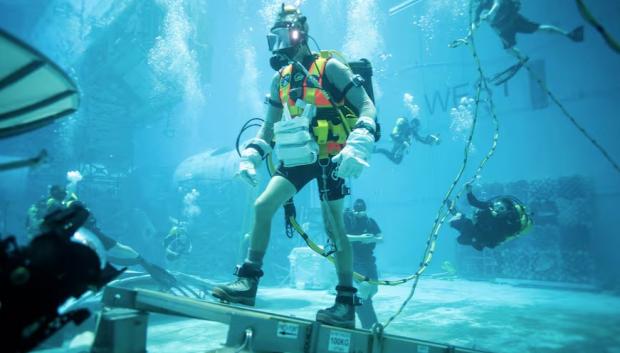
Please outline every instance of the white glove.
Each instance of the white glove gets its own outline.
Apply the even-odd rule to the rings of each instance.
[[[357,128],[351,132],[342,151],[332,158],[332,162],[339,164],[336,174],[339,178],[355,177],[359,177],[364,167],[369,167],[368,161],[373,150],[374,138],[366,128]]]
[[[262,161],[263,157],[259,151],[254,146],[248,146],[241,153],[238,175],[247,183],[254,187],[258,184],[257,173],[256,169],[259,167]],[[258,139],[253,139],[246,145],[254,145],[262,149],[265,155],[271,152],[271,148],[265,141]]]
[[[238,174],[243,180],[252,186],[256,186],[258,182],[256,169],[260,164],[262,160],[261,156],[257,150],[253,148],[247,148],[242,151]]]

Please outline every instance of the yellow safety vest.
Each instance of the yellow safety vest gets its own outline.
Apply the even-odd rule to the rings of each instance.
[[[312,131],[319,145],[319,160],[338,154],[343,147],[348,136],[347,131],[337,110],[342,109],[349,112],[344,114],[348,126],[354,126],[357,120],[351,109],[347,108],[343,97],[339,102],[335,102],[336,107],[332,106],[327,95],[321,88],[308,86],[308,79],[304,74],[293,69],[293,65],[288,65],[280,70],[279,98],[282,104],[288,106],[291,117],[300,116],[303,112],[303,108],[299,107],[291,96],[291,90],[297,90],[296,98],[308,104],[313,104],[318,110],[312,126]],[[308,71],[310,76],[314,77],[321,87],[323,87],[325,68],[330,56],[321,54],[311,65]]]

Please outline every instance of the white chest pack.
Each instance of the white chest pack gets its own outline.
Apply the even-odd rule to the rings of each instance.
[[[284,112],[282,120],[274,124],[275,153],[278,159],[283,162],[285,167],[292,167],[311,164],[316,162],[318,157],[319,146],[310,132],[310,124],[316,113],[316,107],[299,100],[295,104],[303,109],[302,115],[292,119],[287,105],[284,106]]]

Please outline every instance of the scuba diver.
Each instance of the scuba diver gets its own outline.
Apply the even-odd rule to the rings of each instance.
[[[176,285],[176,281],[174,277],[164,269],[147,261],[136,251],[131,247],[121,243],[105,234],[98,226],[95,218],[91,212],[82,227],[91,232],[102,244],[106,252],[108,262],[115,265],[124,266],[140,265],[149,273],[154,280],[163,286],[168,288]],[[49,189],[48,195],[30,207],[28,211],[27,226],[31,239],[41,233],[41,226],[46,216],[61,210],[80,206],[88,210],[84,204],[80,201],[74,192],[68,192],[64,186],[58,185],[52,185]]]
[[[487,201],[482,201],[476,198],[472,191],[471,183],[466,185],[467,194],[467,198],[470,205],[476,208],[472,219],[467,218],[464,214],[455,210],[454,205],[450,205],[449,207],[454,216],[450,221],[450,226],[459,231],[461,233],[456,240],[463,245],[470,245],[477,250],[482,251],[484,247],[493,248],[521,234],[527,233],[533,224],[532,219],[525,207],[520,201],[511,196],[501,196],[495,197]]]
[[[179,259],[183,255],[190,254],[193,248],[192,241],[188,234],[186,222],[176,221],[162,242],[166,252],[166,259],[169,261],[174,261]]]
[[[269,239],[273,214],[287,201],[312,180],[317,180],[326,232],[336,247],[334,255],[338,282],[334,306],[317,312],[316,320],[325,324],[349,328],[355,328],[356,289],[353,285],[352,258],[351,244],[346,236],[343,219],[344,197],[348,191],[344,178],[359,176],[368,163],[377,136],[376,111],[375,106],[363,86],[364,80],[361,76],[355,75],[347,65],[331,57],[328,52],[312,53],[308,45],[308,20],[296,7],[283,5],[267,37],[270,50],[273,54],[269,64],[276,70],[266,102],[268,106],[266,117],[256,137],[248,142],[241,154],[239,176],[253,186],[258,184],[256,169],[272,150],[272,144],[280,163],[265,189],[254,203],[255,220],[250,235],[250,244],[246,260],[236,271],[237,281],[217,286],[212,291],[213,296],[225,302],[254,306],[259,279],[263,275],[262,266]]]
[[[540,31],[562,35],[570,39],[575,42],[582,42],[584,38],[584,30],[583,26],[579,26],[569,32],[555,26],[551,25],[534,22],[525,17],[520,13],[521,5],[521,0],[478,0],[475,10],[470,34],[477,29],[481,21],[486,21],[500,37],[502,41],[504,49],[509,50],[520,62],[499,73],[491,79],[494,84],[499,85],[507,81],[515,75],[523,65],[527,62],[528,58],[522,55],[516,47],[516,33],[523,33],[529,34]]]
[[[354,203],[353,208],[345,210],[344,218],[345,228],[353,250],[353,270],[371,279],[378,280],[378,274],[374,252],[377,242],[381,242],[383,238],[381,231],[375,220],[367,216],[367,209],[365,201],[361,199],[357,199]],[[361,301],[361,305],[356,307],[356,312],[364,329],[370,329],[378,320],[373,305],[372,298],[378,291],[377,285],[366,282],[360,282],[358,285],[358,290]]]
[[[413,118],[409,121],[404,117],[399,117],[390,135],[394,144],[391,150],[383,148],[376,148],[374,153],[380,153],[386,156],[390,160],[396,164],[401,164],[405,154],[408,152],[413,141],[411,140],[416,140],[424,144],[431,145],[439,145],[441,141],[439,134],[430,134],[422,137],[419,132],[420,126],[420,120],[417,118]]]
[[[65,209],[65,202],[78,199],[72,192],[68,197],[68,193],[65,187],[58,185],[51,185],[48,190],[48,194],[40,199],[34,204],[30,206],[27,212],[26,226],[28,239],[31,240],[36,236],[40,234],[41,230],[40,228],[46,215],[58,210]]]
[[[487,21],[493,29],[497,32],[501,39],[505,49],[512,49],[516,44],[516,33],[532,33],[541,31],[563,35],[575,42],[582,42],[584,38],[584,30],[583,26],[579,26],[569,32],[553,25],[541,24],[532,21],[523,16],[520,12],[521,4],[521,0],[479,0],[474,15],[474,19],[472,25],[472,30],[475,30],[479,25],[481,21]]]

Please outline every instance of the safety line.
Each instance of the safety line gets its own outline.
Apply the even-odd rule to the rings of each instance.
[[[465,39],[461,40],[460,42],[467,45],[470,49],[475,60],[479,77],[476,87],[475,104],[474,115],[470,132],[464,152],[464,157],[462,166],[445,196],[439,209],[431,232],[429,238],[425,252],[424,259],[416,275],[409,294],[396,312],[382,325],[385,330],[403,311],[413,297],[422,273],[430,263],[436,246],[436,242],[441,228],[450,213],[450,207],[445,205],[447,205],[451,195],[462,177],[467,166],[473,139],[479,116],[480,99],[483,87],[488,96],[488,103],[495,126],[492,146],[485,157],[480,163],[473,177],[470,182],[475,180],[480,176],[483,169],[486,164],[493,155],[496,149],[499,136],[499,126],[490,89],[486,77],[485,77],[475,45],[473,32],[470,32]],[[455,196],[455,202],[460,198],[464,190],[463,189]],[[473,1],[470,1],[470,24],[473,5]]]
[[[585,129],[565,107],[554,94],[550,91],[548,87],[531,67],[527,62],[524,66],[531,76],[561,110],[566,118],[578,129],[581,134],[593,144],[618,173],[620,173],[620,165],[616,162],[602,145]],[[520,60],[524,59],[519,53],[515,52],[513,54]]]
[[[591,12],[582,0],[576,0],[577,6],[582,17],[596,29],[601,35],[609,47],[616,52],[620,54],[620,44],[598,21]]]

